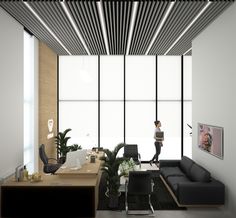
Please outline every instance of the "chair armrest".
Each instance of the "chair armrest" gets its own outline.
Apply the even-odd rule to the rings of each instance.
[[[159,164],[160,162],[160,168],[163,167],[175,167],[180,165],[180,160],[160,160]]]
[[[154,182],[152,178],[151,180],[151,192],[153,192],[155,183]]]
[[[141,162],[141,156],[139,152],[138,154],[138,158]]]
[[[58,160],[54,158],[48,158],[48,161],[56,161],[58,164]]]

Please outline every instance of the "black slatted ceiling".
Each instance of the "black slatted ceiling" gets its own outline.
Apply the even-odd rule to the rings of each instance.
[[[185,34],[176,44],[168,53],[168,55],[177,55],[180,53],[185,53],[192,45],[191,46],[192,41],[201,31],[205,29],[207,25],[208,25],[220,15],[231,3],[232,2],[212,2],[210,5],[198,20],[198,21],[193,24],[193,25]]]
[[[64,55],[68,55],[67,51],[65,50],[45,28],[32,13],[23,2],[0,2],[0,6],[4,9],[10,14],[20,23],[30,31],[40,40],[44,42],[58,54]]]
[[[204,7],[207,3],[208,2],[192,2],[190,5],[189,2],[176,2],[175,3],[167,19],[153,45],[149,52],[149,54],[156,54],[156,53],[164,55],[165,53],[168,49],[175,41],[178,37],[185,29],[191,22],[194,18]]]
[[[184,55],[187,56],[191,56],[192,54],[192,50],[190,50]]]
[[[107,32],[108,43],[109,49],[110,54],[125,54],[127,45],[129,31],[131,18],[133,1],[122,1],[116,0],[114,1],[101,1],[102,6],[103,8],[105,24]]]
[[[26,1],[38,14],[56,35],[66,48],[62,46],[40,22],[21,0],[17,1],[0,1],[0,6],[31,32],[40,40],[44,42],[59,55],[68,55],[66,49],[73,55],[85,55],[89,53],[92,55],[103,55],[107,54],[105,42],[98,8],[98,4],[101,4],[103,14],[105,22],[106,34],[108,41],[108,45],[109,53],[113,55],[122,55],[126,54],[131,26],[131,20],[135,3],[137,7],[133,30],[131,34],[129,53],[131,55],[144,55],[147,51],[160,24],[169,6],[174,1],[142,0],[138,1],[132,0],[65,0],[64,2],[74,20],[83,40],[80,39],[65,12],[61,4],[60,0],[49,1],[31,0]],[[207,0],[197,1],[187,1],[181,0],[175,2],[168,17],[149,51],[148,55],[164,55],[170,48],[184,30],[208,2]],[[192,26],[169,51],[167,55],[182,55],[191,48],[192,40],[215,19],[229,6],[235,1],[229,1],[213,1],[207,9]],[[191,55],[191,50],[186,54]],[[81,42],[84,41],[85,45]]]
[[[162,16],[163,16],[168,8],[169,2],[159,1],[139,1],[138,4],[137,12],[134,27],[133,34],[130,47],[129,54],[133,55],[135,54],[140,54],[138,55],[145,54],[145,53],[161,21]]]
[[[75,31],[64,11],[61,5],[61,3],[56,1],[52,2],[45,1],[43,2],[37,1],[35,2],[29,2],[29,5],[33,8],[36,13],[40,15],[41,19],[46,23],[52,31],[69,51],[72,55],[79,53],[86,55],[87,53],[85,49]]]
[[[101,24],[99,19],[98,10],[96,3],[96,1],[90,1],[66,1],[66,4],[77,25],[80,32],[91,54],[93,55],[102,54],[100,55],[106,54],[105,44],[103,38]]]

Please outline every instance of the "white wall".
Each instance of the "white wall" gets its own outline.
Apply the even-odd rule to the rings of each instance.
[[[222,209],[235,215],[236,213],[236,188],[235,184],[236,178],[235,168],[236,152],[236,127],[235,123],[236,119],[236,100],[235,96],[236,90],[236,27],[235,23],[236,17],[236,3],[234,3],[208,27],[193,41],[193,102],[193,158],[196,162],[200,163],[211,172],[214,177],[222,181],[226,187],[226,205]],[[222,160],[198,149],[197,144],[197,123],[199,122],[224,127],[224,156]]]
[[[23,163],[23,27],[10,16],[2,9],[0,7],[0,32],[1,30],[0,39],[0,100],[1,104],[0,109],[0,123],[1,121],[0,130],[0,177],[4,178],[15,171],[15,167]]]

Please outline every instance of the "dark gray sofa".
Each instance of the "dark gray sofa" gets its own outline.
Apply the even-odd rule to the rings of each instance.
[[[174,199],[179,206],[185,206],[183,207],[192,206],[219,206],[224,204],[225,200],[225,187],[223,183],[211,177],[210,172],[205,169],[201,166],[189,158],[184,155],[181,160],[160,160],[160,176],[162,180],[168,189]]]

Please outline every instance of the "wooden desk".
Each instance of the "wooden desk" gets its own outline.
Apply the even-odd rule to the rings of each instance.
[[[72,169],[67,167],[65,168],[62,167],[57,170],[55,174],[58,175],[62,176],[71,175],[83,176],[87,176],[91,177],[92,176],[96,176],[98,175],[100,170],[101,162],[101,161],[97,159],[96,158],[95,163],[89,163],[88,161],[81,167],[83,168],[77,169]]]
[[[101,175],[100,166],[100,160],[96,159],[96,163],[86,163],[80,170],[61,169],[56,172],[56,175],[42,175],[42,181],[38,182],[15,182],[13,178],[10,179],[1,186],[1,213],[2,217],[65,217],[95,217],[98,203],[99,184]],[[35,211],[34,213],[30,213],[29,211]]]

